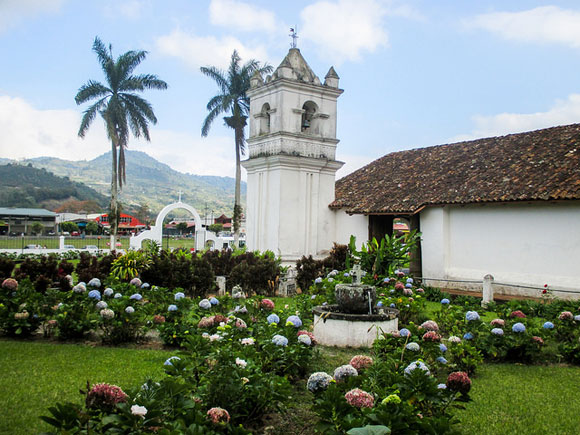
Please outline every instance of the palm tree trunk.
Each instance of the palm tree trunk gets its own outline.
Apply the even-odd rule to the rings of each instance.
[[[116,145],[114,141],[112,141],[112,168],[111,191],[111,198],[109,215],[110,233],[110,247],[111,251],[116,250],[117,219],[118,211],[118,195],[117,172],[117,150]]]
[[[238,246],[240,229],[242,209],[241,204],[241,170],[240,155],[243,142],[243,126],[237,126],[235,129],[235,144],[236,162],[235,185],[234,214],[233,218],[234,232],[234,244],[237,249]]]

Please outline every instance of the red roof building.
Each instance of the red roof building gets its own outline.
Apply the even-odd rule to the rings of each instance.
[[[132,231],[140,230],[146,228],[146,224],[143,223],[136,218],[130,215],[121,212],[120,216],[120,220],[118,230],[121,233],[134,232]],[[103,214],[96,218],[98,224],[105,228],[110,228],[110,222],[109,224],[108,214]]]

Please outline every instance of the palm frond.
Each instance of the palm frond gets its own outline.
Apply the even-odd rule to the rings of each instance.
[[[142,91],[145,89],[167,89],[168,85],[165,81],[159,79],[156,75],[148,74],[144,74],[142,75],[130,76],[125,79],[121,84],[119,90],[120,92],[135,91]]]
[[[211,66],[207,67],[201,67],[200,70],[203,74],[213,79],[217,84],[221,92],[224,94],[228,92],[228,81],[225,77],[224,72],[218,68]]]
[[[215,119],[219,116],[222,111],[217,108],[214,108],[214,109],[210,111],[204,121],[203,121],[201,133],[203,137],[207,137],[209,133],[211,126],[211,125]]]
[[[121,93],[120,97],[126,105],[130,103],[131,107],[126,107],[128,113],[135,111],[140,112],[143,117],[151,123],[156,124],[157,120],[152,107],[150,103],[146,100],[135,94]]]
[[[119,82],[122,82],[128,78],[139,64],[146,58],[147,51],[128,51],[118,57],[116,63],[119,68]]]
[[[93,99],[100,98],[112,93],[112,91],[108,88],[99,82],[90,80],[79,89],[75,97],[75,101],[77,105],[79,105]]]
[[[92,105],[85,111],[81,121],[81,124],[79,128],[78,135],[79,137],[84,138],[92,122],[95,118],[97,113],[101,110],[106,103],[106,97],[98,101]]]

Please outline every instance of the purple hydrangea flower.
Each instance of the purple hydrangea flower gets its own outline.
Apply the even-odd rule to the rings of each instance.
[[[286,325],[290,324],[296,328],[298,328],[302,326],[302,322],[300,318],[298,316],[294,315],[287,317]]]
[[[493,328],[491,331],[492,334],[500,336],[504,335],[504,333],[503,329],[499,328]]]
[[[211,305],[217,305],[219,304],[219,300],[217,298],[213,297],[209,299],[209,301]]]
[[[141,301],[142,299],[142,295],[138,293],[136,293],[130,296],[131,301],[132,300]]]
[[[430,371],[428,367],[424,362],[420,361],[415,361],[411,363],[404,369],[405,376],[406,375],[410,375],[415,369],[419,369],[423,371],[428,375],[430,375]]]
[[[480,319],[480,318],[479,314],[475,311],[468,311],[465,317],[467,321],[479,321]]]
[[[288,340],[286,337],[276,334],[272,339],[272,343],[276,344],[274,345],[282,346],[284,347],[288,345]]]
[[[521,333],[525,332],[526,328],[524,324],[520,322],[516,323],[512,326],[512,331],[517,333]]]
[[[92,299],[99,300],[101,299],[101,294],[98,289],[97,291],[95,288],[95,290],[91,290],[88,294],[88,297]]]
[[[406,328],[402,328],[399,332],[400,336],[402,337],[406,337],[411,335],[411,331]]]
[[[446,298],[443,298],[440,302],[441,304],[446,305],[450,304],[450,300]]]
[[[170,312],[174,312],[178,310],[178,307],[176,305],[172,304],[168,306],[168,311]]]
[[[278,315],[274,314],[270,314],[267,318],[267,320],[268,324],[269,324],[273,323],[278,324],[280,320]]]

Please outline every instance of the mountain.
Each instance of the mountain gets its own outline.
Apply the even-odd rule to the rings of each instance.
[[[231,217],[233,211],[235,179],[230,177],[202,176],[178,172],[141,151],[126,150],[127,184],[123,186],[120,198],[126,210],[134,210],[146,204],[155,215],[165,206],[178,200],[180,190],[182,193],[182,201],[194,207],[202,216],[211,211],[218,215],[223,213]],[[86,185],[110,198],[111,169],[111,151],[89,161],[70,161],[52,157],[42,157],[23,160],[20,164],[30,164],[36,168],[42,168],[55,174]],[[245,198],[246,185],[242,182],[242,194]]]
[[[36,168],[30,165],[10,164],[0,165],[0,207],[39,207],[50,209],[55,209],[63,203],[68,202],[80,203],[101,209],[107,205],[108,198],[87,186],[81,183],[72,181],[66,177],[59,177],[44,169]]]

